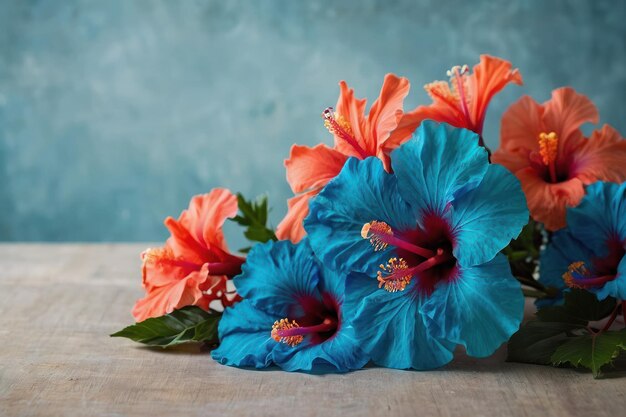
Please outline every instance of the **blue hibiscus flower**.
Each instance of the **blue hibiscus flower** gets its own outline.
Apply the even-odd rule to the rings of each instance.
[[[218,327],[220,346],[212,352],[212,357],[220,363],[233,366],[262,368],[275,364],[287,371],[331,370],[341,372],[361,368],[369,359],[359,347],[354,330],[349,320],[352,315],[344,301],[345,279],[341,274],[322,267],[315,257],[306,239],[297,245],[284,241],[255,245],[242,268],[242,274],[234,278],[237,291],[245,299],[232,307],[225,310]]]
[[[550,243],[541,256],[540,282],[547,286],[555,287],[563,291],[569,288],[583,288],[594,293],[601,300],[610,296],[622,300],[626,298],[626,183],[619,184],[604,182],[598,182],[587,187],[585,196],[578,206],[567,210],[567,226],[553,234]],[[554,300],[546,299],[540,301],[539,305],[543,305],[558,302],[562,299],[562,294]]]
[[[511,274],[507,259],[499,253],[521,230],[528,220],[525,198],[517,179],[502,166],[489,164],[487,153],[478,143],[478,136],[470,131],[428,121],[422,124],[412,139],[391,154],[393,174],[387,173],[378,159],[349,159],[341,172],[310,204],[310,213],[304,223],[313,248],[324,264],[349,275],[346,292],[348,298],[358,304],[353,320],[354,327],[363,347],[379,365],[398,368],[431,369],[451,361],[456,344],[464,345],[469,355],[480,357],[488,356],[517,330],[522,319],[524,301],[519,283]]]

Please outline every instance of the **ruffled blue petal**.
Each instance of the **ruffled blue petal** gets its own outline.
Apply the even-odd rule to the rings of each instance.
[[[395,176],[385,172],[381,161],[376,158],[368,158],[361,161],[355,158],[349,158],[338,176],[329,183],[309,205],[310,212],[304,223],[312,247],[325,266],[346,272],[353,271],[375,274],[379,265],[390,258],[391,249],[375,252],[369,241],[361,238],[361,230],[364,224],[374,220],[387,222],[394,229],[404,230],[415,226],[415,216],[411,215],[408,206],[400,199]]]
[[[288,316],[298,304],[298,297],[309,296],[321,301],[323,294],[329,294],[340,306],[344,298],[345,280],[339,273],[321,269],[306,239],[297,245],[284,241],[256,245],[250,253],[241,275],[235,278],[235,284],[245,300],[226,310],[218,328],[221,344],[212,354],[213,358],[223,364],[237,366],[265,367],[273,363],[288,371],[336,371],[343,372],[361,367],[370,359],[359,346],[349,319],[353,314],[341,305],[341,325],[333,338],[313,345],[307,336],[297,347],[275,342],[271,337],[271,330],[275,321]]]
[[[454,345],[445,341],[439,341],[429,337],[419,312],[420,300],[415,291],[415,284],[411,284],[402,292],[391,293],[377,287],[377,281],[361,274],[355,274],[348,277],[347,292],[348,304],[358,304],[358,309],[352,322],[361,346],[371,356],[373,361],[379,365],[392,368],[403,369],[413,368],[420,370],[433,369],[444,365],[452,360]]]
[[[453,201],[450,215],[452,227],[456,242],[453,253],[461,265],[467,267],[484,263],[490,260],[513,239],[517,237],[528,220],[529,215],[524,194],[517,178],[502,166],[493,164],[488,169],[480,184],[474,189],[460,196]]]
[[[626,255],[620,260],[616,277],[599,288],[592,288],[588,291],[594,292],[599,300],[602,300],[610,296],[618,299],[619,300],[626,300]]]
[[[213,359],[222,364],[231,366],[263,368],[269,366],[272,360],[271,353],[277,344],[271,337],[271,329],[276,318],[260,310],[247,300],[245,300],[225,310],[218,326],[218,330],[220,341],[219,347],[213,350],[211,354]]]
[[[587,187],[587,194],[578,206],[567,210],[567,227],[555,233],[550,244],[541,257],[540,283],[562,289],[566,286],[561,278],[571,263],[581,261],[591,267],[596,259],[605,257],[610,254],[608,242],[616,240],[626,242],[626,183],[618,184],[603,182],[598,182]],[[622,299],[626,294],[625,266],[623,258],[619,264],[617,277],[600,287],[592,287],[587,290],[594,293],[600,300],[610,296]],[[547,302],[544,299],[538,302],[539,307]]]
[[[317,372],[321,371],[344,372],[355,369],[360,369],[369,361],[369,357],[360,347],[350,320],[354,313],[350,306],[344,303],[345,283],[344,275],[326,268],[319,280],[318,289],[321,294],[329,293],[341,307],[341,325],[335,336],[321,343],[314,345],[304,342],[294,347],[283,344],[278,345],[273,353],[273,361],[284,370],[289,371]]]
[[[404,199],[410,204],[417,214],[427,212],[443,213],[448,203],[452,202],[457,194],[462,194],[465,190],[473,188],[479,184],[486,172],[489,165],[487,151],[478,145],[478,135],[466,129],[458,129],[444,123],[439,124],[432,121],[423,121],[413,138],[391,153],[392,168],[398,179],[399,189]]]
[[[288,241],[270,242],[255,245],[248,255],[246,261],[242,267],[242,273],[233,280],[239,294],[260,309],[280,318],[287,316],[290,308],[298,296],[312,296],[319,299],[319,294],[317,288],[321,273],[318,263],[306,239],[297,246]]]
[[[512,276],[507,258],[500,254],[491,261],[482,265],[461,269],[459,277],[453,282],[439,285],[421,306],[420,313],[424,315],[427,332],[434,337],[465,346],[468,356],[485,357],[490,355],[518,329],[523,317],[524,299],[519,282]]]
[[[369,356],[360,348],[353,328],[349,323],[345,323],[333,338],[316,345],[309,345],[304,342],[300,345],[293,347],[282,344],[275,349],[272,354],[274,362],[284,370],[289,371],[301,371],[305,372],[318,371],[345,372],[362,368],[369,360]]]
[[[319,279],[318,287],[319,293],[330,293],[336,301],[340,304],[344,302],[346,275],[338,271],[325,268]]]
[[[586,190],[587,194],[577,208],[567,209],[567,227],[576,238],[592,249],[597,258],[608,255],[607,239],[616,236],[622,241],[626,240],[626,182],[620,185],[606,182],[599,182],[588,186]]]

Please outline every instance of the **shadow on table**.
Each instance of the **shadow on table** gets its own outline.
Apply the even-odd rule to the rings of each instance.
[[[183,344],[177,345],[166,348],[164,348],[157,346],[149,346],[141,345],[135,346],[135,349],[154,352],[159,354],[170,355],[178,355],[182,354],[187,355],[192,355],[199,354],[210,355],[210,351],[212,350],[213,346],[208,346],[203,343],[185,343]]]

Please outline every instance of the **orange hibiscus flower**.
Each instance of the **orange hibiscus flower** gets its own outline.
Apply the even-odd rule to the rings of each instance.
[[[505,60],[487,55],[481,55],[479,64],[475,65],[471,74],[467,66],[456,66],[447,72],[450,81],[435,81],[426,85],[425,89],[434,102],[430,105],[418,107],[404,116],[401,124],[413,125],[427,119],[448,123],[456,127],[472,130],[480,136],[482,145],[482,131],[487,107],[491,99],[508,84],[512,82],[518,85],[522,85],[523,81],[518,69],[512,69],[511,63]]]
[[[502,164],[514,173],[522,183],[531,215],[536,221],[544,223],[547,230],[553,231],[566,226],[566,207],[576,207],[585,194],[584,185],[599,181],[623,182],[626,178],[626,142],[616,130],[607,125],[593,132],[590,138],[585,138],[579,127],[586,122],[598,123],[598,110],[588,98],[567,87],[554,90],[551,99],[541,105],[528,96],[523,97],[506,111],[502,118],[500,148],[492,155],[493,162]]]
[[[240,274],[243,258],[230,254],[223,235],[222,229],[225,219],[234,217],[238,212],[237,197],[225,189],[213,189],[210,193],[193,197],[187,210],[183,211],[178,220],[168,217],[164,223],[171,234],[164,247],[156,249],[149,249],[142,253],[143,286],[146,291],[146,296],[135,304],[132,313],[138,322],[151,317],[158,317],[188,305],[196,305],[208,311],[210,301],[220,300],[225,307],[239,300],[238,296],[229,297],[226,284],[228,279]]]
[[[355,99],[353,90],[343,81],[339,83],[340,93],[336,108],[328,108],[323,112],[324,124],[334,137],[334,144],[332,148],[323,144],[312,147],[294,145],[291,149],[290,157],[285,162],[287,173],[287,180],[293,192],[299,194],[289,200],[288,205],[289,209],[287,215],[277,227],[276,235],[280,240],[288,239],[296,243],[304,237],[305,233],[302,223],[308,212],[308,200],[314,196],[333,178],[339,173],[348,157],[352,156],[362,159],[372,156],[380,158],[388,171],[390,167],[389,153],[411,136],[420,121],[406,121],[399,127],[399,123],[403,115],[403,102],[409,91],[410,85],[407,79],[387,73],[378,99],[373,103],[367,116],[365,115],[366,99]]]

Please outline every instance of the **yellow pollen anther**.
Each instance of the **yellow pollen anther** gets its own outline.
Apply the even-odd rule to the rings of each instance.
[[[582,276],[588,276],[589,272],[585,265],[583,261],[577,261],[569,265],[568,270],[562,277],[566,285],[571,288],[582,288],[581,286],[575,283],[575,279],[572,274],[576,274]]]
[[[353,132],[349,123],[345,118],[336,112],[334,110],[331,106],[323,111],[322,116],[324,119],[324,125],[332,135],[340,135],[345,132],[348,135],[353,136]],[[344,132],[339,131],[343,130]]]
[[[445,81],[434,81],[424,85],[424,89],[433,100],[442,100],[448,103],[453,106],[456,106],[459,100],[459,96],[455,87],[451,89],[449,83]]]
[[[304,338],[302,335],[286,336],[281,336],[279,332],[282,330],[287,330],[301,327],[297,323],[294,319],[290,323],[287,318],[283,318],[283,319],[275,321],[272,327],[271,336],[276,342],[280,342],[285,343],[292,347],[297,345],[301,343]]]
[[[547,166],[555,162],[557,157],[558,143],[558,137],[556,133],[554,132],[547,133],[543,132],[539,134],[538,142],[539,146],[539,153],[542,159],[543,163]]]
[[[149,248],[141,253],[141,259],[144,265],[148,262],[158,263],[159,262],[169,260],[173,260],[176,258],[170,248]]]
[[[410,274],[402,275],[401,271],[408,270],[408,265],[403,258],[391,258],[386,265],[381,264],[380,267],[382,271],[377,272],[378,288],[383,288],[389,292],[394,292],[403,291],[410,283],[412,279],[412,275]],[[388,277],[383,277],[383,273],[388,274]],[[391,275],[395,275],[397,272],[399,276],[392,277]]]
[[[361,230],[361,235],[363,239],[368,239],[374,248],[375,251],[383,250],[387,248],[388,244],[382,240],[381,236],[386,234],[387,235],[393,235],[392,229],[387,223],[383,222],[376,221],[372,221],[372,222],[364,224]]]

